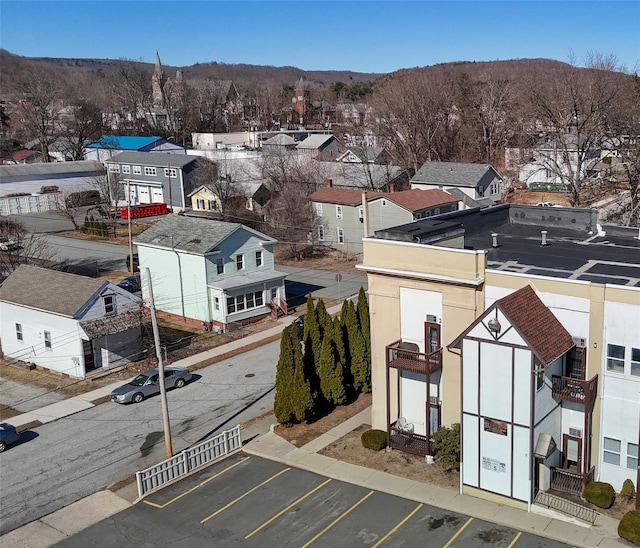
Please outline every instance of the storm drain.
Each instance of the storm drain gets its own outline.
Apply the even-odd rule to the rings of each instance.
[[[599,514],[594,510],[563,498],[543,491],[539,491],[535,499],[534,503],[584,521],[593,524]]]

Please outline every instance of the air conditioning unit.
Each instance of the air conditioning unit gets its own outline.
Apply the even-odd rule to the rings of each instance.
[[[582,438],[583,431],[581,430],[583,429],[573,428],[569,428],[569,436],[577,438]]]
[[[431,323],[438,323],[438,319],[436,315],[427,314],[426,317],[426,322]]]
[[[574,344],[579,348],[586,348],[586,338],[580,337],[572,337]]]

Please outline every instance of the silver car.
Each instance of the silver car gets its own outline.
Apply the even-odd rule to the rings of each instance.
[[[158,369],[153,369],[140,374],[128,383],[113,390],[110,396],[111,401],[118,403],[140,403],[144,398],[160,393],[159,373]],[[165,384],[166,388],[181,388],[191,380],[191,374],[187,368],[164,368]]]

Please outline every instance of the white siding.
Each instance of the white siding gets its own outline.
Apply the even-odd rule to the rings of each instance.
[[[474,416],[463,414],[462,421],[463,443],[462,460],[462,466],[463,484],[474,487],[479,487],[479,429],[479,418]]]
[[[514,349],[514,386],[517,391],[516,397],[514,399],[514,423],[525,425],[529,425],[531,420],[531,384],[532,380],[531,367],[531,351],[523,349]]]
[[[481,343],[480,350],[480,415],[503,421],[511,421],[512,391],[513,384],[512,377],[512,356],[511,348],[488,343]]]
[[[401,408],[400,415],[406,418],[408,422],[414,424],[414,433],[422,435],[426,435],[426,379],[425,375],[421,375],[406,371],[402,371],[400,375],[400,394]]]
[[[482,418],[479,425],[480,449],[480,488],[509,497],[511,496],[512,455],[511,442],[511,438],[513,434],[511,424],[507,424],[507,436],[485,431]]]
[[[412,342],[418,344],[421,353],[425,351],[425,343],[424,343],[426,315],[429,314],[435,315],[440,319],[442,316],[442,296],[441,292],[426,291],[401,287],[400,292],[401,322],[401,337],[403,341]]]
[[[512,497],[526,502],[530,501],[531,483],[530,433],[530,429],[522,427],[513,426],[513,457],[512,478],[513,490]]]
[[[478,362],[479,356],[478,351],[479,343],[476,341],[472,341],[464,339],[462,347],[463,380],[462,395],[462,412],[477,414],[478,410],[479,363]]]

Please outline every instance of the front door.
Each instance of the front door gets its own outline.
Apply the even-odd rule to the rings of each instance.
[[[85,368],[85,372],[90,372],[96,368],[93,351],[93,346],[92,341],[88,340],[82,340],[83,347],[83,351]]]
[[[577,473],[582,474],[582,439],[571,436],[565,434],[563,437],[563,455],[564,457],[563,468]]]
[[[427,354],[431,354],[440,348],[440,325],[436,323],[425,322],[425,344],[426,348],[425,351]]]

